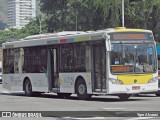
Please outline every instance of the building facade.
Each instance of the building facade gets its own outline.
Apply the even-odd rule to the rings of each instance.
[[[8,28],[21,28],[25,26],[27,24],[28,24],[31,18],[35,18],[36,16],[36,0],[8,0]]]

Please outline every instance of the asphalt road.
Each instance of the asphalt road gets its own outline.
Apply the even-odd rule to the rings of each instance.
[[[70,119],[74,120],[85,119],[97,120],[106,119],[121,119],[132,120],[145,119],[143,120],[150,119],[160,119],[160,106],[160,97],[156,97],[154,94],[142,95],[132,97],[127,101],[120,101],[119,97],[113,96],[93,96],[91,100],[78,100],[77,96],[72,94],[71,98],[67,99],[58,98],[56,94],[43,94],[39,97],[26,97],[23,92],[11,92],[2,88],[2,86],[0,83],[0,107],[1,115],[3,111],[3,117],[7,117],[5,112],[11,112],[12,117],[19,117],[17,118],[24,117],[41,117],[42,115],[42,119],[47,119],[44,117],[54,117],[54,119],[70,120]],[[18,113],[20,114],[15,114],[12,112]],[[35,113],[37,115],[34,115],[31,113]],[[39,118],[36,119],[39,120]],[[2,116],[0,119],[1,120]]]

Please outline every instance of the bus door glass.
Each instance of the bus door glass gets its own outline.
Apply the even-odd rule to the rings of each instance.
[[[52,88],[58,88],[59,85],[58,80],[58,63],[56,62],[58,62],[57,58],[58,60],[57,53],[57,49],[53,48],[51,49],[50,50],[50,63],[51,69],[50,67],[51,73],[51,80]]]
[[[102,89],[106,89],[106,62],[105,62],[106,60],[105,55],[106,57],[105,52],[106,54],[105,49],[105,44],[94,44],[93,47],[93,65],[94,69],[93,67],[94,73],[94,83],[93,85],[94,91],[100,91],[98,90],[102,91]]]

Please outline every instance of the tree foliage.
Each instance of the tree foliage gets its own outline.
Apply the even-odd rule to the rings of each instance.
[[[110,27],[116,27],[121,25],[121,21],[120,21],[122,13],[122,4],[121,0],[94,0],[94,4],[96,7],[101,9],[103,14],[103,18],[105,22],[106,20],[107,24],[109,24]]]
[[[69,31],[81,30],[83,31],[104,29],[114,27],[122,26],[122,1],[120,0],[38,0],[40,1],[40,5],[41,11],[42,12],[44,13],[44,17],[42,23],[42,32],[44,33],[48,32]],[[155,36],[156,40],[160,40],[160,35],[159,31],[160,27],[160,0],[124,0],[125,4],[125,15],[125,27],[134,28],[149,29],[153,31]],[[4,41],[4,39],[8,39],[6,37],[7,35],[9,39],[13,37],[14,38],[21,38],[26,36],[31,35],[39,34],[39,25],[40,27],[39,16],[35,19],[30,21],[30,23],[23,28],[19,30],[10,30],[9,34],[8,32],[4,33],[3,37],[0,38],[0,40]],[[2,35],[1,32],[0,35]]]
[[[160,1],[158,0],[138,0],[140,1],[136,0],[138,1],[129,2],[128,1],[129,5],[127,5],[126,14],[126,18],[125,23],[126,21],[126,26],[129,27],[136,28],[149,29],[153,31],[156,39],[158,40],[160,35],[159,33],[160,25]]]
[[[29,23],[24,27],[20,29],[11,28],[7,30],[0,30],[0,47],[2,43],[6,41],[11,41],[19,39],[24,38],[30,35],[35,35],[40,33],[40,26],[39,19],[37,18],[35,19],[31,19]],[[42,32],[45,33],[47,32],[46,28],[47,26],[45,22],[43,20],[42,22]]]
[[[47,20],[48,26],[48,28],[54,30],[52,31],[72,30],[76,30],[76,24],[77,22],[77,30],[95,30],[108,28],[122,26],[122,20],[121,22],[122,16],[122,1],[120,0],[54,0],[54,2],[50,0],[40,0],[41,6],[41,10],[49,16]],[[125,2],[125,26],[127,27],[134,28],[149,29],[153,31],[156,37],[157,39],[159,35],[158,31],[160,27],[160,22],[159,24],[160,18],[160,1],[158,0],[124,0]],[[76,22],[76,17],[77,17],[77,21]],[[48,32],[50,32],[49,29]]]

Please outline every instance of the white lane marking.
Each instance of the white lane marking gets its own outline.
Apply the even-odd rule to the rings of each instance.
[[[90,117],[86,118],[82,117],[62,117],[65,119],[71,120],[69,119],[78,120],[106,120],[106,118],[104,117]]]
[[[108,110],[122,110],[123,109],[123,110],[127,108],[103,108],[103,109]]]
[[[134,118],[126,119],[127,120],[145,120],[154,118],[157,119],[156,117],[136,117],[138,118]]]

